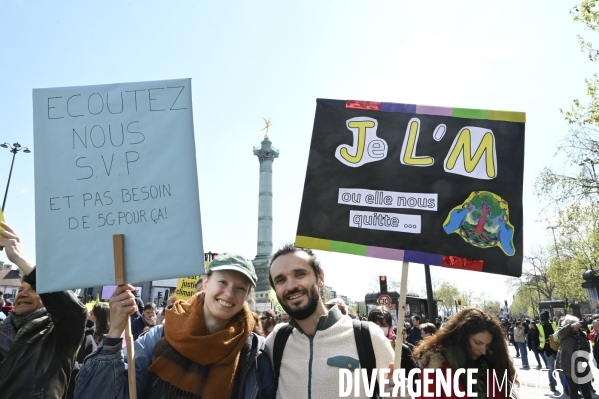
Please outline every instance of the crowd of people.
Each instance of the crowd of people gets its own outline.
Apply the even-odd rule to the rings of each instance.
[[[590,362],[586,359],[592,356],[597,366],[599,357],[599,314],[587,319],[580,319],[572,315],[563,315],[552,320],[548,311],[544,311],[536,319],[501,319],[502,325],[510,343],[516,348],[516,356],[522,359],[523,369],[530,369],[529,352],[534,355],[537,369],[547,369],[550,387],[552,391],[557,392],[558,381],[554,378],[554,370],[559,370],[559,381],[565,394],[573,398],[582,397],[586,399],[590,399],[594,391],[591,380],[587,377],[590,373]]]
[[[188,300],[177,300],[173,295],[162,310],[152,303],[144,304],[132,285],[118,285],[107,304],[97,304],[89,311],[71,291],[40,294],[36,293],[36,267],[25,257],[19,235],[2,222],[0,246],[25,276],[14,301],[14,307],[0,323],[0,398],[129,398],[127,351],[123,343],[126,323],[130,323],[134,337],[135,383],[137,398],[316,398],[338,397],[340,369],[393,369],[394,347],[401,344],[401,366],[405,371],[433,369],[454,373],[461,369],[476,369],[473,388],[478,398],[509,398],[518,378],[507,348],[510,342],[516,347],[524,368],[529,368],[528,351],[533,352],[538,368],[547,367],[550,388],[557,389],[552,370],[561,368],[560,381],[573,399],[580,393],[587,399],[591,397],[591,382],[582,383],[569,364],[576,351],[594,352],[599,335],[599,316],[588,325],[569,315],[551,323],[548,313],[542,313],[539,320],[502,320],[483,310],[467,307],[449,319],[436,319],[434,323],[415,315],[405,325],[395,326],[392,313],[384,306],[372,307],[365,322],[339,297],[324,301],[324,271],[314,253],[309,249],[286,245],[272,256],[268,279],[285,313],[278,313],[268,309],[257,314],[247,306],[258,281],[253,264],[242,256],[224,252],[213,259],[195,294]],[[420,378],[413,381],[415,391],[437,392],[437,380]],[[393,380],[377,374],[375,386],[390,394],[396,386]],[[457,379],[461,392],[467,386],[466,373]],[[367,398],[366,392],[358,390],[356,397]],[[440,398],[452,398],[441,391]],[[505,375],[507,383],[499,384]],[[492,372],[497,378],[488,379]]]

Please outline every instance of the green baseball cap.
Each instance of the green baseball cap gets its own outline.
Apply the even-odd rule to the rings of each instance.
[[[230,270],[240,272],[249,278],[253,286],[255,287],[257,283],[257,276],[253,264],[241,255],[230,253],[221,253],[209,263],[209,270],[218,271]]]

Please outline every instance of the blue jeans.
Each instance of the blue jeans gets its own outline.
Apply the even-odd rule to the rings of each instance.
[[[539,353],[543,358],[547,366],[550,385],[550,387],[556,387],[557,383],[553,375],[553,374],[555,367],[555,359],[556,355],[555,353],[550,356],[546,355],[544,351],[541,350]]]
[[[569,391],[569,383],[567,379],[566,375],[560,372],[560,381],[564,389],[564,390]],[[574,397],[574,391],[573,394],[571,397]]]
[[[537,362],[540,367],[542,365],[541,362],[539,355],[541,353],[533,344],[532,350],[535,356]],[[541,355],[542,358],[544,362],[546,362],[546,361],[545,357]],[[545,368],[547,368],[547,364],[545,363]]]
[[[522,359],[522,363],[524,367],[529,367],[527,352],[527,348],[525,343],[520,342],[516,342],[520,351]]]

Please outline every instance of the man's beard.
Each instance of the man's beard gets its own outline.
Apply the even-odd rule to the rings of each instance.
[[[287,305],[285,301],[278,297],[279,302],[288,315],[292,318],[296,320],[303,320],[311,316],[315,311],[318,305],[320,298],[318,290],[316,285],[313,285],[308,292],[309,301],[305,306],[293,308]],[[288,296],[302,291],[299,289],[284,294]]]
[[[273,325],[272,325],[271,321],[264,321],[262,324],[263,329],[266,330],[270,329]]]

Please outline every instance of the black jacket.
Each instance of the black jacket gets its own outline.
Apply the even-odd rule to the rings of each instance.
[[[96,350],[97,346],[94,337],[95,332],[96,328],[95,323],[88,319],[86,322],[83,341],[81,343],[76,359],[78,363],[83,364],[84,359],[94,351]]]
[[[39,294],[51,320],[45,327],[33,331],[14,343],[4,359],[0,358],[0,399],[37,398],[65,398],[74,361],[83,337],[87,316],[87,310],[70,291]],[[23,280],[36,289],[36,271],[35,269]]]
[[[416,346],[421,339],[421,331],[419,327],[413,326],[408,333],[407,342],[408,342]]]
[[[538,329],[533,329],[531,328],[529,333],[528,336],[527,345],[528,343],[528,348],[532,351],[540,346],[539,333]]]
[[[96,328],[95,323],[88,319],[86,323],[86,329],[85,327],[84,337],[81,343],[72,372],[70,382],[68,389],[67,399],[74,399],[75,382],[81,366],[87,356],[91,354],[97,349],[97,345],[94,339],[94,336]]]

